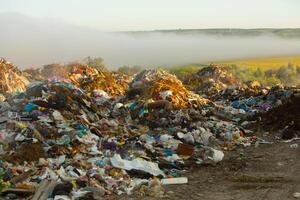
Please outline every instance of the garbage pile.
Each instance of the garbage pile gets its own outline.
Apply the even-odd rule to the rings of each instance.
[[[109,94],[112,95],[123,95],[128,85],[124,82],[117,82],[115,78],[112,73],[107,70],[103,70],[101,71],[83,64],[74,64],[76,65],[71,65],[71,68],[70,73],[68,78],[72,81],[73,84],[83,89],[88,93],[92,93],[93,90],[103,90]]]
[[[238,99],[243,98],[258,97],[256,96],[266,95],[269,91],[271,89],[270,87],[266,87],[262,85],[257,81],[255,80],[251,80],[253,81],[248,81],[244,83],[242,83],[235,85],[227,87],[220,91],[209,96],[210,99],[217,100],[227,99],[232,101]]]
[[[284,86],[280,84],[274,85],[271,87],[264,87],[257,81],[250,81],[239,85],[227,88],[209,97],[224,110],[227,110],[223,116],[229,116],[229,118],[238,120],[239,121],[244,121],[247,128],[254,130],[258,127],[261,127],[265,130],[272,133],[276,133],[280,132],[282,136],[282,139],[290,139],[300,136],[300,119],[299,112],[300,88],[296,87]],[[256,121],[257,119],[261,119],[255,124],[248,124],[248,121]],[[219,115],[221,112],[214,114]]]
[[[47,188],[40,188],[40,191],[34,191],[39,187],[47,186],[55,182],[56,187],[62,186],[61,192],[55,193],[55,188],[50,191],[56,199],[63,198],[61,193],[68,194],[75,185],[78,190],[84,186],[85,190],[76,192],[69,196],[78,197],[95,192],[103,195],[107,192],[99,183],[100,179],[107,182],[108,186],[112,192],[117,184],[123,179],[122,171],[111,167],[105,169],[106,163],[111,158],[107,155],[113,152],[103,152],[111,148],[115,151],[119,148],[117,139],[109,141],[104,140],[104,135],[117,134],[123,135],[116,120],[100,119],[102,107],[97,107],[97,96],[95,96],[95,101],[81,90],[70,83],[53,81],[31,86],[25,93],[15,96],[7,102],[2,102],[1,107],[1,152],[1,178],[0,185],[3,194],[15,195],[15,198],[29,196],[39,199],[47,199],[49,194],[45,193],[40,197],[33,197]],[[117,173],[116,177],[121,180],[115,180],[110,176],[107,175]],[[107,157],[105,161],[101,164],[103,158]],[[69,191],[64,186],[72,188]],[[97,172],[101,169],[103,174]]]
[[[0,78],[1,76],[0,85],[0,94],[1,92],[4,96],[5,95],[9,93],[15,93],[22,92],[26,90],[26,86],[29,82],[25,76],[23,76],[22,72],[16,68],[13,64],[9,62],[4,59],[0,58]]]
[[[210,101],[186,89],[175,76],[161,70],[145,70],[136,75],[133,79],[106,71],[97,70],[86,65],[69,65],[63,77],[49,77],[45,80],[29,84],[26,91],[19,93],[0,102],[0,189],[2,197],[9,199],[86,199],[113,199],[120,195],[129,195],[135,193],[141,196],[164,197],[163,185],[172,184],[184,184],[189,181],[182,173],[194,166],[219,163],[223,160],[226,151],[234,149],[239,146],[248,147],[260,141],[251,130],[246,129],[247,122],[241,119],[262,103],[279,104],[276,108],[272,107],[264,114],[259,113],[265,124],[277,122],[283,118],[270,117],[267,113],[291,112],[284,125],[290,127],[297,127],[299,117],[296,113],[299,109],[297,90],[278,86],[270,89],[265,95],[252,97],[240,95],[239,99]],[[260,104],[249,103],[250,99]]]
[[[224,67],[219,66],[215,65],[210,65],[210,66],[203,68],[196,73],[188,77],[187,78],[184,82],[187,85],[193,90],[200,94],[209,96],[215,94],[224,89],[230,86],[238,84],[240,82]]]
[[[106,92],[111,95],[123,95],[127,89],[130,78],[125,76],[126,75],[113,74],[106,69],[107,68],[102,68],[101,70],[91,67],[85,64],[75,63],[65,65],[57,64],[44,65],[42,69],[28,69],[24,70],[25,76],[31,81],[39,81],[47,79],[54,81],[64,81],[66,82],[71,81],[74,86],[84,89],[89,95],[95,90],[102,90]]]
[[[271,132],[281,132],[282,136],[282,139],[291,139],[295,137],[300,137],[300,111],[299,113],[300,107],[300,89],[294,91],[294,92],[291,96],[285,103],[281,104],[267,112],[260,115],[261,119],[262,119],[260,123],[264,128],[265,130],[269,130]]]
[[[279,84],[271,87],[262,86],[257,80],[248,81],[244,83],[239,83],[237,79],[227,72],[226,68],[213,65],[202,69],[195,75],[195,74],[185,82],[190,86],[194,85],[194,89],[198,94],[202,94],[215,103],[216,108],[218,108],[218,112],[215,112],[216,115],[226,117],[224,118],[230,119],[234,118],[237,120],[241,120],[241,118],[246,118],[257,113],[266,112],[289,101],[292,96],[295,92],[295,89],[291,87],[287,87]]]
[[[137,193],[142,196],[147,195],[159,198],[164,196],[163,185],[170,184],[183,184],[188,182],[187,178],[182,176],[182,172],[192,166],[220,162],[224,156],[224,150],[230,150],[240,145],[248,146],[255,142],[250,132],[242,128],[233,120],[222,120],[211,111],[219,112],[216,106],[211,102],[198,96],[187,90],[175,76],[159,70],[146,70],[137,75],[130,84],[126,96],[122,94],[121,89],[113,90],[121,85],[116,75],[109,74],[105,79],[106,74],[89,67],[75,65],[65,79],[49,78],[42,82],[32,82],[25,92],[15,95],[0,103],[0,185],[1,195],[10,199],[26,198],[39,199],[88,199],[113,198],[119,195]],[[102,83],[100,77],[110,82]],[[116,83],[111,88],[106,84]]]
[[[130,83],[129,88],[127,93],[130,98],[136,97],[140,100],[149,101],[156,101],[161,100],[171,102],[172,106],[177,109],[184,108],[192,107],[194,103],[201,105],[200,106],[208,103],[208,100],[201,97],[186,89],[180,80],[177,79],[177,77],[165,71],[161,70],[154,69],[152,70],[145,70],[136,75],[132,82]]]
[[[215,98],[211,97],[211,99],[214,99],[214,102],[224,106],[229,106],[240,111],[240,113],[243,113],[247,115],[251,115],[259,113],[266,112],[276,107],[286,103],[290,100],[293,94],[297,92],[296,88],[289,87],[285,87],[282,85],[275,85],[271,87],[258,87],[254,89],[248,87],[248,90],[241,90],[237,89],[242,87],[236,87],[236,89],[232,88],[228,88],[219,93],[214,96]],[[223,93],[224,97],[222,99],[221,97]],[[231,91],[232,93],[227,92]]]

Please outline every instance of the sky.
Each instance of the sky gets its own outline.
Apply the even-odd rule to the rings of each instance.
[[[300,28],[300,0],[0,0],[0,13],[16,13],[41,19],[48,18],[79,26],[87,27],[103,31],[136,31],[166,29],[188,29],[211,28]]]

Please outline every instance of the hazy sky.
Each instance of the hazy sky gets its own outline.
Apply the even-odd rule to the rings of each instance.
[[[300,27],[300,0],[0,0],[0,13],[10,12],[14,12],[38,18],[51,18],[72,24],[94,28],[101,30],[110,31],[144,30],[189,28],[193,29],[200,28],[256,28],[271,27],[284,28],[288,27],[293,28]]]

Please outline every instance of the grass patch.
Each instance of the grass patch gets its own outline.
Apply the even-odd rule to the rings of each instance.
[[[278,57],[260,58],[246,59],[236,60],[222,61],[214,62],[215,64],[222,65],[236,65],[240,67],[250,68],[254,69],[261,68],[265,70],[268,69],[277,69],[281,67],[281,66],[285,66],[289,64],[289,63],[294,65],[295,66],[300,66],[300,56],[291,56],[287,57]]]

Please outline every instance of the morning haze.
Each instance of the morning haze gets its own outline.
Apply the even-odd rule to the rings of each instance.
[[[207,62],[211,61],[231,59],[236,58],[273,56],[280,55],[293,55],[300,52],[300,42],[299,37],[285,37],[271,33],[253,34],[221,34],[215,34],[203,31],[198,32],[192,31],[182,34],[182,31],[160,31],[138,32],[104,32],[90,28],[73,25],[56,20],[46,19],[38,19],[14,13],[0,14],[0,23],[5,25],[5,22],[10,21],[0,33],[0,55],[10,60],[13,60],[19,67],[24,68],[34,66],[40,66],[47,63],[60,62],[66,62],[83,59],[85,56],[102,57],[109,68],[116,68],[125,65],[139,65],[147,67],[164,66],[171,66],[192,63]],[[299,33],[298,28],[293,31]]]

